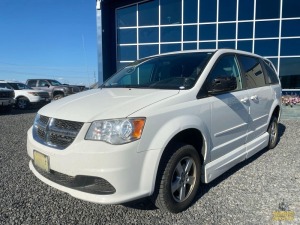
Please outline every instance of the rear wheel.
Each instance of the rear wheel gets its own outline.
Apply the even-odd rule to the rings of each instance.
[[[272,116],[268,129],[269,137],[268,149],[273,149],[277,145],[278,139],[278,119],[274,116]]]
[[[53,100],[57,100],[62,98],[65,97],[61,94],[56,94],[53,98]]]
[[[190,206],[194,199],[200,184],[200,171],[201,163],[199,155],[197,151],[193,146],[189,145],[185,145],[173,145],[172,147],[175,151],[173,155],[162,159],[159,169],[156,182],[156,188],[154,193],[152,197],[152,200],[156,206],[162,210],[167,211],[174,213],[180,212],[186,209]]]
[[[27,109],[29,106],[29,101],[28,99],[24,97],[21,97],[17,99],[17,107],[20,109]]]

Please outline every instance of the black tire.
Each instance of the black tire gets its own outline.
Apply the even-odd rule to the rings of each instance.
[[[56,94],[53,98],[53,100],[58,100],[64,97],[64,95],[60,94]]]
[[[18,97],[16,104],[17,108],[21,109],[23,110],[28,108],[30,103],[28,99],[24,97],[20,97],[19,99]]]
[[[176,151],[166,151],[169,152],[174,152],[174,154],[166,154],[169,156],[164,155],[159,167],[156,181],[156,185],[155,190],[151,198],[154,204],[159,208],[164,211],[168,211],[174,213],[178,213],[188,208],[192,203],[197,193],[200,183],[200,179],[201,163],[199,155],[197,151],[194,147],[190,145],[179,144],[170,146]]]
[[[269,137],[268,149],[273,149],[277,145],[279,136],[278,127],[278,119],[276,117],[272,116],[268,129]]]

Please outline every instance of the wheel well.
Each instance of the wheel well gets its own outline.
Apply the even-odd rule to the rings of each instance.
[[[15,99],[17,100],[21,98],[26,98],[24,99],[30,100],[25,96],[19,96]]]
[[[168,147],[176,143],[183,143],[188,144],[194,146],[197,151],[198,152],[201,159],[201,163],[203,163],[204,157],[204,146],[203,148],[204,140],[202,134],[199,130],[191,128],[192,129],[189,129],[182,131],[173,137],[166,147],[166,149],[171,149]]]
[[[55,91],[54,93],[53,91],[53,96],[55,96],[60,94],[64,96],[64,92],[60,91]]]
[[[280,107],[278,106],[277,105],[273,112],[272,116],[275,116],[278,120],[280,112]]]

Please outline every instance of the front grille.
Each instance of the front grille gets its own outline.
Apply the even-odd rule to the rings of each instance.
[[[89,176],[79,175],[74,177],[63,174],[53,170],[50,170],[50,173],[44,171],[35,166],[33,162],[33,164],[35,168],[41,175],[50,180],[56,183],[66,187],[92,194],[99,194],[103,195],[112,194],[116,192],[115,188],[106,180],[102,178]]]
[[[37,115],[34,123],[33,130],[33,136],[36,141],[45,145],[62,150],[66,148],[73,142],[83,125],[83,123],[52,118],[40,115]]]

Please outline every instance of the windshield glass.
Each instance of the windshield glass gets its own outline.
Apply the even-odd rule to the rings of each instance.
[[[196,53],[185,53],[170,55],[160,56],[139,60],[127,66],[119,71],[105,82],[101,87],[113,87],[117,88],[121,87],[130,88],[146,88],[169,89],[187,89],[192,88],[199,77],[205,66],[212,54],[212,52],[198,52]]]
[[[63,85],[59,82],[55,80],[48,80],[52,86],[60,86]]]
[[[29,89],[33,89],[28,86],[22,83],[8,83],[14,90],[18,90]]]

